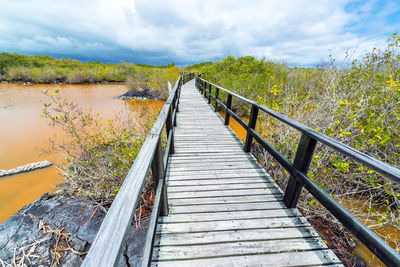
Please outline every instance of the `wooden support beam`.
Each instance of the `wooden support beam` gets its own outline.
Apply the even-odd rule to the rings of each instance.
[[[153,181],[155,190],[157,190],[158,185],[160,180],[165,178],[165,168],[163,160],[163,154],[162,149],[161,140],[159,137],[159,140],[151,166],[152,170]],[[166,216],[168,215],[168,206],[167,193],[165,189],[160,193],[162,193],[161,200],[161,215]]]
[[[218,110],[218,104],[219,94],[219,90],[220,89],[216,88],[215,99],[215,112],[219,111]]]
[[[225,116],[225,120],[224,124],[227,125],[229,125],[230,117],[229,110],[231,109],[232,101],[232,95],[230,94],[228,94],[227,98],[226,107]]]
[[[250,129],[255,129],[256,124],[257,120],[258,112],[258,108],[257,106],[253,104],[251,108],[251,112],[249,120],[248,127]],[[245,142],[244,151],[246,152],[250,152],[251,148],[251,144],[253,140],[253,135],[252,137],[251,131],[247,130],[246,140]]]
[[[307,134],[302,134],[299,143],[295,158],[293,165],[296,169],[306,174],[307,174],[317,142],[316,140],[311,138]],[[300,196],[302,188],[302,183],[298,181],[294,176],[290,176],[289,181],[287,185],[283,201],[285,205],[289,208],[295,208],[297,204],[299,196]]]

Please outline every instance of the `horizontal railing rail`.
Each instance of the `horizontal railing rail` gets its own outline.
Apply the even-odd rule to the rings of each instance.
[[[321,133],[303,125],[279,113],[215,84],[196,76],[196,86],[208,101],[211,105],[213,99],[215,112],[220,107],[225,110],[225,125],[229,125],[230,117],[234,118],[247,132],[244,148],[245,152],[250,152],[252,143],[254,138],[276,160],[280,163],[283,168],[287,170],[290,176],[283,199],[286,206],[290,208],[296,207],[301,191],[303,187],[307,190],[351,232],[383,262],[389,266],[400,266],[400,255],[392,248],[338,203],[307,176],[308,169],[311,163],[313,155],[317,142],[324,144],[366,166],[397,183],[400,183],[400,170],[390,165],[376,159]],[[285,156],[263,138],[255,129],[259,110],[298,130],[302,133],[297,150],[294,162],[289,161]],[[232,109],[232,97],[251,105],[251,111],[248,124],[242,120]],[[225,92],[227,95],[225,104],[219,98],[220,92]]]
[[[94,241],[90,249],[83,262],[82,266],[114,266],[118,265],[127,231],[131,225],[132,221],[138,202],[143,190],[144,183],[150,169],[151,168],[156,193],[147,235],[142,263],[142,266],[148,266],[150,262],[156,227],[159,214],[168,215],[168,206],[165,183],[165,177],[166,169],[169,159],[169,155],[174,153],[174,126],[176,126],[176,113],[178,109],[181,86],[194,77],[194,73],[188,73],[180,76],[177,81],[162,109],[158,118],[145,141],[110,208],[109,209],[102,223]],[[163,155],[161,136],[165,125],[167,136],[167,144]]]

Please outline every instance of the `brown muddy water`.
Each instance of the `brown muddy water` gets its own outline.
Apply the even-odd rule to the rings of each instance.
[[[46,154],[42,152],[49,147],[49,139],[62,140],[64,136],[63,132],[48,125],[47,121],[40,119],[43,103],[50,103],[49,98],[42,93],[47,90],[57,90],[69,100],[97,113],[104,119],[111,119],[120,111],[127,108],[144,108],[154,110],[160,109],[164,101],[134,100],[133,106],[130,100],[124,101],[111,98],[124,93],[129,89],[123,84],[64,85],[44,84],[28,86],[21,84],[15,84],[1,83],[0,88],[0,169],[10,169],[30,163],[46,159],[54,163],[59,159],[60,155],[56,154]],[[57,190],[56,185],[63,182],[54,165],[50,167],[21,174],[0,178],[0,223],[6,220],[14,213],[24,206],[32,202],[46,192],[53,192]]]

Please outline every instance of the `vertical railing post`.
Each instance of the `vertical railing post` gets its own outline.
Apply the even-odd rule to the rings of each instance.
[[[252,143],[253,137],[251,133],[250,129],[255,129],[256,124],[257,120],[258,112],[258,107],[254,104],[252,104],[251,111],[251,112],[248,125],[249,129],[248,128],[246,138],[244,150],[246,152],[250,152]]]
[[[210,105],[211,101],[211,87],[212,89],[211,84],[207,84],[209,85],[208,90],[209,94],[208,92],[208,102]]]
[[[177,96],[175,91],[175,94],[172,100],[171,107],[171,112],[172,116],[171,114],[173,120],[172,123],[174,124],[172,124],[175,128],[176,124],[176,111],[175,113],[176,106],[176,102]]]
[[[215,100],[215,112],[219,111],[218,110],[218,105],[219,91],[218,87],[216,87]]]
[[[226,108],[225,119],[225,123],[223,124],[228,125],[229,125],[230,117],[230,115],[228,111],[231,109],[232,101],[232,95],[228,93],[226,105],[227,110]]]
[[[163,155],[161,143],[161,138],[159,138],[157,146],[153,160],[151,165],[152,171],[153,181],[155,190],[157,190],[158,184],[160,180],[164,179],[165,171],[165,167],[163,161]],[[168,214],[168,201],[165,183],[162,190],[161,203],[161,215],[163,216],[167,216]]]
[[[174,154],[175,151],[174,146],[173,126],[172,121],[172,114],[171,110],[172,104],[169,111],[166,122],[167,139],[170,136],[168,135],[172,135],[171,138],[170,151],[167,153],[172,154]]]
[[[181,88],[182,88],[181,84],[179,84],[177,90],[177,103],[175,109],[176,107],[176,112],[179,112],[179,104],[181,92]],[[176,127],[176,122],[175,125]]]
[[[174,115],[173,118],[174,122],[173,120],[173,126],[176,127],[177,125],[177,109],[176,105],[174,105],[173,114]],[[177,101],[178,100],[175,100],[175,104]]]
[[[317,142],[316,140],[303,133],[300,139],[293,165],[297,170],[306,174],[307,174]],[[297,204],[302,189],[302,185],[294,176],[290,176],[285,192],[283,200],[284,204],[289,208],[295,208]]]

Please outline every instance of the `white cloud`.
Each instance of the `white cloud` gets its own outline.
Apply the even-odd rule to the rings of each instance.
[[[317,63],[328,55],[330,49],[335,56],[342,57],[347,49],[358,49],[357,56],[374,46],[381,46],[388,36],[388,32],[368,32],[369,25],[361,25],[367,17],[372,15],[376,3],[372,0],[363,2],[346,0],[331,1],[327,0],[316,1],[306,0],[293,1],[289,0],[251,1],[226,0],[166,1],[91,0],[85,1],[69,0],[49,1],[51,0],[22,1],[2,0],[0,4],[0,50],[6,50],[12,46],[22,51],[49,51],[54,50],[58,52],[75,50],[88,51],[110,51],[111,47],[151,54],[158,55],[183,62],[209,60],[217,57],[251,55],[276,59],[285,59],[288,63],[305,65]],[[384,19],[393,4],[389,3],[376,12],[377,23],[383,25],[388,22]],[[355,2],[358,8],[350,11],[346,6],[351,2]],[[355,31],[361,28],[367,29],[362,34]],[[387,26],[386,31],[393,28]]]

